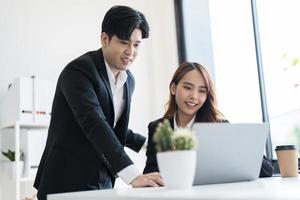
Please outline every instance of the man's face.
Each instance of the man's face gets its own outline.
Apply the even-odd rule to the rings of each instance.
[[[134,29],[129,40],[123,40],[119,39],[115,34],[110,41],[107,33],[103,32],[101,34],[101,41],[103,53],[105,59],[112,71],[115,76],[119,71],[121,71],[126,70],[131,63],[133,62],[137,55],[138,54],[139,46],[142,40],[142,33],[140,29]]]

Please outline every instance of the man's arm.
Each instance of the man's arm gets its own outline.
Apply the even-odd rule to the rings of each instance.
[[[125,146],[131,149],[136,152],[139,152],[142,147],[144,144],[146,140],[146,137],[143,136],[139,134],[135,133],[131,130],[129,129],[127,132],[127,137],[126,141]]]

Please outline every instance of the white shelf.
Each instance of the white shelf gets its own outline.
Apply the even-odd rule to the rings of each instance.
[[[10,123],[12,124],[1,125],[1,126],[0,130],[5,129],[11,128],[14,129],[14,145],[16,161],[15,173],[15,177],[12,178],[15,180],[15,193],[16,199],[14,200],[20,200],[21,198],[21,190],[20,188],[22,183],[31,182],[35,181],[34,180],[34,177],[22,177],[19,170],[17,170],[21,167],[20,165],[20,161],[19,159],[20,157],[18,149],[20,149],[20,130],[23,128],[34,129],[49,128],[49,124],[43,123],[24,123],[17,121]]]
[[[49,124],[47,123],[25,123],[19,122],[20,129],[21,128],[48,128],[49,126]],[[1,125],[1,128],[0,129],[10,128],[14,128],[15,126],[15,124],[9,124],[5,125]]]
[[[22,177],[22,179],[21,177],[19,181],[22,182],[32,182],[36,179],[32,177],[30,178],[26,177]]]

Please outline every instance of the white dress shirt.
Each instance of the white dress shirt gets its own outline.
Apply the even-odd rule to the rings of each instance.
[[[124,85],[126,81],[128,76],[126,72],[125,71],[121,71],[117,74],[116,78],[113,74],[107,63],[105,61],[107,73],[110,84],[111,90],[113,97],[114,117],[114,127],[121,116],[124,110],[125,106],[124,91]]]
[[[179,128],[178,123],[177,125],[176,118],[177,114],[176,112],[173,119],[174,127],[174,132]],[[182,128],[187,128],[191,129],[191,127],[193,124],[195,120],[195,116],[196,117],[195,115],[186,126],[187,127],[179,127]]]
[[[125,107],[124,90],[124,85],[127,79],[128,74],[124,71],[120,71],[115,78],[107,62],[105,60],[106,69],[113,97],[114,113],[115,113],[114,118],[114,127],[120,118],[123,112]],[[131,184],[129,183],[135,178],[141,174],[134,164],[132,164],[123,169],[116,174],[127,184]],[[147,143],[144,143],[144,147],[145,145]]]

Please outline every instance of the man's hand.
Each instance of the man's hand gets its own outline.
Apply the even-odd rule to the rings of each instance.
[[[160,173],[156,172],[152,172],[154,173],[150,173],[137,176],[130,184],[133,186],[131,187],[154,187],[163,186],[164,184],[161,178]]]

